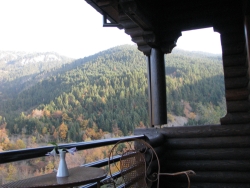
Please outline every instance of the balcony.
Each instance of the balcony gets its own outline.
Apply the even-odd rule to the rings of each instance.
[[[138,129],[134,131],[135,136],[123,137],[103,140],[99,140],[88,142],[81,142],[61,145],[66,148],[77,147],[78,150],[83,150],[105,146],[112,145],[121,140],[131,140],[137,138],[146,140],[155,150],[160,160],[161,168],[161,172],[174,172],[192,169],[196,172],[196,176],[191,176],[191,187],[250,187],[250,165],[249,161],[250,151],[250,125],[241,125],[239,130],[239,125],[230,125],[226,126],[212,125],[207,126],[185,127],[164,128],[160,129],[151,128],[149,129]],[[52,150],[53,146],[5,152],[0,153],[1,164],[7,163],[44,156],[44,154]],[[165,187],[166,184],[169,187],[187,187],[186,179],[183,177],[170,177],[160,179],[160,187]],[[105,167],[108,163],[108,158],[85,164],[82,166],[95,167]],[[97,187],[96,183],[85,185],[82,187]],[[116,161],[120,160],[116,157]]]

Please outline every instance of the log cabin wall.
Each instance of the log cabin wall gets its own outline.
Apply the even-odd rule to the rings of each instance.
[[[224,74],[225,84],[225,90],[227,109],[227,115],[220,120],[222,125],[233,124],[242,124],[250,122],[249,103],[249,90],[248,86],[249,82],[248,66],[247,47],[244,29],[243,21],[236,21],[238,22],[233,22],[229,25],[225,25],[221,24],[217,28],[215,25],[215,30],[221,34],[222,55],[223,61]]]
[[[159,147],[164,148],[164,152],[159,153],[161,161],[161,172],[174,172],[186,170],[194,170],[198,175],[191,177],[191,188],[250,188],[250,124],[238,124],[236,125],[231,125],[223,126],[217,125],[186,127],[176,127],[157,129],[139,129],[135,130],[135,134],[143,134],[152,136],[161,134],[164,136],[164,140],[161,145],[159,142],[155,148]],[[161,187],[164,188],[168,187],[175,188],[187,187],[187,179],[182,176],[171,178],[173,177],[161,177]]]

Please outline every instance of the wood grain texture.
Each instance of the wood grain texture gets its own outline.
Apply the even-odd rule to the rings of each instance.
[[[250,172],[242,172],[226,171],[228,172],[222,171],[205,171],[207,172],[201,171],[195,171],[196,175],[190,177],[191,182],[196,183],[200,182],[201,183],[250,183]],[[172,177],[168,176],[164,176],[165,179],[169,181],[180,182],[187,182],[187,179],[184,174],[184,176],[178,176]]]
[[[225,117],[221,118],[220,121],[222,125],[235,124],[239,124],[250,123],[250,113],[248,112],[236,112],[234,113],[227,113]]]
[[[224,74],[225,78],[241,77],[243,77],[247,75],[247,67],[243,66],[239,66],[235,67],[225,67],[224,70]]]
[[[245,112],[250,110],[250,105],[249,101],[227,101],[227,111],[228,113],[233,112]]]
[[[159,129],[159,132],[163,134],[166,138],[166,139],[173,138],[194,138],[209,137],[213,137],[232,136],[243,136],[250,135],[250,124],[239,124],[237,125],[209,125],[203,126],[183,127],[177,127],[165,128]]]
[[[174,160],[166,160],[163,165],[163,169],[170,171],[183,171],[189,169],[191,169],[195,171],[227,171],[250,172],[250,161],[248,160],[180,160],[182,161]]]
[[[165,159],[168,160],[174,160],[172,159],[179,160],[226,160],[246,160],[250,158],[250,148],[231,148],[227,149],[195,149],[171,150],[167,150],[165,154]]]
[[[233,78],[225,78],[225,88],[228,89],[244,88],[246,88],[248,84],[249,80],[248,77],[235,77]]]
[[[222,45],[222,53],[225,55],[231,55],[244,53],[245,47],[245,43],[244,41],[242,42],[237,42],[228,44]]]
[[[250,183],[209,183],[203,182],[205,183],[199,183],[191,182],[191,188],[250,188]],[[166,188],[166,184],[169,188],[187,188],[187,183],[171,182],[163,182],[160,184],[160,188]]]
[[[231,55],[223,55],[223,66],[225,67],[240,66],[244,66],[246,63],[246,56],[243,52],[243,54]]]
[[[227,89],[226,92],[226,100],[229,101],[235,101],[244,100],[248,100],[249,94],[249,89],[248,91],[246,87],[245,89]]]
[[[164,145],[166,149],[207,149],[226,148],[250,148],[250,136],[235,136],[233,137],[215,137],[195,138],[170,138],[166,140]]]

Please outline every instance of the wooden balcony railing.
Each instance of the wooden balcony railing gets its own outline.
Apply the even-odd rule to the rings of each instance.
[[[3,152],[0,153],[0,164],[8,163],[13,162],[35,158],[42,157],[44,157],[46,153],[51,151],[54,147],[55,146],[45,146],[47,147],[31,148],[29,149],[15,150]],[[108,139],[98,140],[87,142],[81,142],[66,144],[59,145],[60,147],[69,148],[76,147],[78,151],[79,150],[83,150],[106,146],[114,144],[121,140],[126,141],[132,140],[137,138],[138,139],[143,139],[147,138],[143,135],[138,135],[134,136],[130,136],[115,138]],[[104,159],[85,164],[83,164],[83,166],[94,167],[103,167],[107,165],[108,165],[108,158]],[[88,188],[92,188],[96,187],[96,183],[86,185],[81,187]],[[118,157],[111,162],[114,162],[119,161],[120,157]],[[116,175],[119,176],[119,174]]]

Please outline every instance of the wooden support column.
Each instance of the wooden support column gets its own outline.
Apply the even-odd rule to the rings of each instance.
[[[166,96],[166,84],[165,71],[164,54],[161,50],[156,48],[151,48],[150,58],[148,58],[149,71],[150,77],[150,87],[151,101],[150,99],[151,105],[151,124],[152,126],[165,124],[167,123]]]
[[[152,121],[152,109],[151,100],[152,102],[151,95],[151,69],[150,60],[150,56],[147,56],[147,70],[148,86],[148,112],[149,122],[149,126],[151,127],[153,126]]]
[[[245,32],[246,44],[247,52],[248,60],[247,58],[248,66],[248,75],[250,75],[250,15],[246,15],[245,17],[244,28]],[[250,89],[250,84],[249,87]]]

